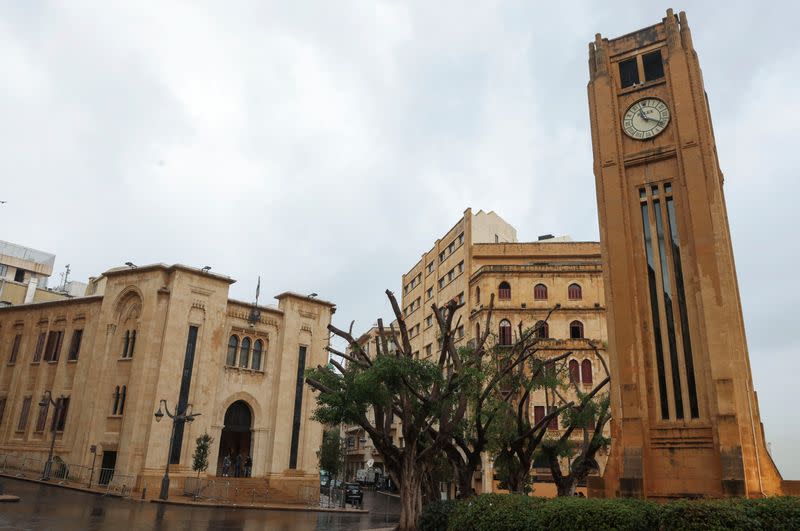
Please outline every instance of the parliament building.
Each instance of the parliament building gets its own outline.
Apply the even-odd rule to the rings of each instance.
[[[226,276],[181,265],[153,265],[138,267],[131,265],[110,270],[90,281],[85,297],[0,307],[0,345],[4,358],[0,368],[0,455],[45,463],[53,435],[55,455],[74,469],[92,465],[132,479],[135,492],[147,488],[151,497],[159,492],[160,481],[169,458],[173,490],[183,487],[182,477],[195,475],[191,468],[196,438],[207,432],[213,439],[207,476],[221,476],[224,456],[252,459],[252,478],[263,478],[263,485],[290,498],[312,498],[318,494],[317,454],[322,438],[322,426],[309,420],[315,401],[303,378],[305,368],[327,363],[328,325],[335,310],[334,304],[309,296],[288,292],[277,295],[277,306],[258,305],[229,299],[229,286],[235,281]],[[192,422],[177,422],[171,453],[169,444],[173,422],[165,415],[160,423],[156,411],[174,413],[200,413]],[[42,399],[49,390],[53,402]]]

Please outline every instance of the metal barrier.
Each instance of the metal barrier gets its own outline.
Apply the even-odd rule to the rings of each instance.
[[[0,473],[35,479],[46,477],[60,485],[69,484],[78,485],[100,490],[107,494],[114,494],[122,496],[130,496],[136,481],[136,476],[122,473],[118,470],[107,468],[93,468],[86,466],[67,463],[56,456],[48,465],[48,460],[8,454],[0,454]]]

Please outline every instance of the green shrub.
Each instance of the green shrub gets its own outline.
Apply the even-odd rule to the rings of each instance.
[[[603,499],[567,498],[546,499],[510,494],[487,494],[443,505],[435,504],[422,530],[481,531],[509,531],[543,529],[574,530],[656,530],[667,531],[712,530],[767,530],[800,529],[800,498],[780,497],[763,499],[683,500],[663,504],[633,499]]]
[[[479,531],[483,530],[502,531],[514,531],[527,528],[527,523],[535,520],[535,510],[544,503],[545,499],[516,494],[485,494],[464,500],[458,501],[453,511],[451,512],[447,529],[458,531]]]
[[[424,507],[418,526],[420,531],[443,531],[447,529],[450,515],[457,503],[455,500],[445,500],[429,504]]]

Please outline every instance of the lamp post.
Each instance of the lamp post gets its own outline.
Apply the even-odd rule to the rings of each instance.
[[[191,413],[192,404],[186,405],[182,413],[180,413],[176,406],[175,414],[171,413],[168,408],[167,401],[161,398],[158,411],[154,415],[157,423],[165,416],[161,409],[162,404],[167,416],[173,420],[169,444],[167,460],[164,477],[162,478],[161,489],[159,498],[163,500],[168,500],[169,482],[169,470],[174,440],[176,422],[192,422],[196,416],[200,416],[200,413]]]
[[[40,407],[45,407],[49,405],[54,405],[55,410],[51,428],[52,435],[48,458],[43,471],[42,480],[49,480],[50,476],[54,447],[57,425],[61,404],[63,403],[64,395],[61,395],[58,400],[54,401],[50,390],[46,390],[43,395],[42,399],[39,403]]]

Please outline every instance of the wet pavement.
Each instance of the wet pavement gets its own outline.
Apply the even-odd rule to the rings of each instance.
[[[21,496],[21,502],[0,504],[0,530],[88,530],[92,531],[155,530],[224,530],[228,531],[275,530],[307,531],[314,530],[353,530],[391,527],[398,519],[399,504],[397,499],[379,493],[365,492],[364,508],[370,510],[370,514],[340,514],[305,511],[289,511],[195,507],[171,505],[108,497],[14,479],[1,478],[5,493]]]

